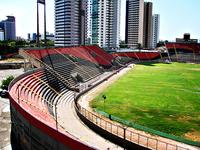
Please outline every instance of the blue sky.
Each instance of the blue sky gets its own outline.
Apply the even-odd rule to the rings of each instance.
[[[176,37],[182,37],[183,33],[191,33],[191,38],[195,38],[200,39],[200,7],[199,9],[200,4],[200,0],[148,0],[153,3],[153,13],[157,13],[161,15],[160,36],[160,40],[175,40]],[[0,20],[5,19],[7,15],[12,15],[16,16],[16,22],[17,36],[21,36],[27,38],[27,33],[31,33],[36,32],[36,0],[0,0]],[[47,4],[47,31],[54,33],[54,0],[46,0]],[[125,0],[121,0],[122,4],[121,19],[121,39],[124,39],[125,35]],[[41,32],[43,32],[43,19],[41,14]],[[40,9],[41,13],[43,13],[42,6],[41,4]]]

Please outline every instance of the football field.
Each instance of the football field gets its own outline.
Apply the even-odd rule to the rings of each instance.
[[[91,102],[91,106],[96,109],[107,113],[128,121],[160,131],[192,140],[196,141],[200,141],[200,64],[174,63],[170,64],[158,63],[141,63],[143,64],[138,64],[130,71],[109,87],[98,96]],[[101,97],[104,95],[107,96],[105,100]]]

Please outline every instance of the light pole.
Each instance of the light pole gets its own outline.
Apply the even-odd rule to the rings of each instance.
[[[39,34],[39,0],[37,2],[37,39],[36,44],[37,42],[37,47],[40,47]]]
[[[47,43],[46,34],[46,3],[44,3],[44,43],[45,49],[47,47]]]
[[[102,95],[102,97],[104,101],[104,113],[105,111],[105,105],[106,95]]]
[[[39,4],[43,4],[44,6],[44,36],[45,48],[47,44],[46,41],[46,5],[45,0],[37,0],[37,47],[40,47],[40,41],[39,36],[40,38],[39,29]]]

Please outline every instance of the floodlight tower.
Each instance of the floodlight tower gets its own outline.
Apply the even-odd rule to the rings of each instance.
[[[40,38],[39,29],[39,4],[45,5],[44,6],[44,36],[45,48],[46,46],[46,5],[45,0],[37,0],[37,47],[40,47],[40,43],[39,36]]]

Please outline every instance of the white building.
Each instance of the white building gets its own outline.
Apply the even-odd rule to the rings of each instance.
[[[92,0],[92,44],[96,44],[100,46],[100,47],[109,48],[117,48],[119,47],[120,35],[120,24],[121,0]]]
[[[159,38],[160,26],[160,15],[158,14],[154,14],[153,17],[153,36],[152,45],[154,49],[156,47],[158,42],[159,42]]]
[[[55,46],[73,46],[84,45],[87,35],[87,4],[88,0],[55,0]]]
[[[139,43],[140,44],[143,45],[143,30],[144,12],[144,0],[126,0],[126,24],[125,41],[127,45],[128,43],[128,47],[137,47]]]
[[[3,29],[0,28],[0,41],[4,41],[4,33]]]

